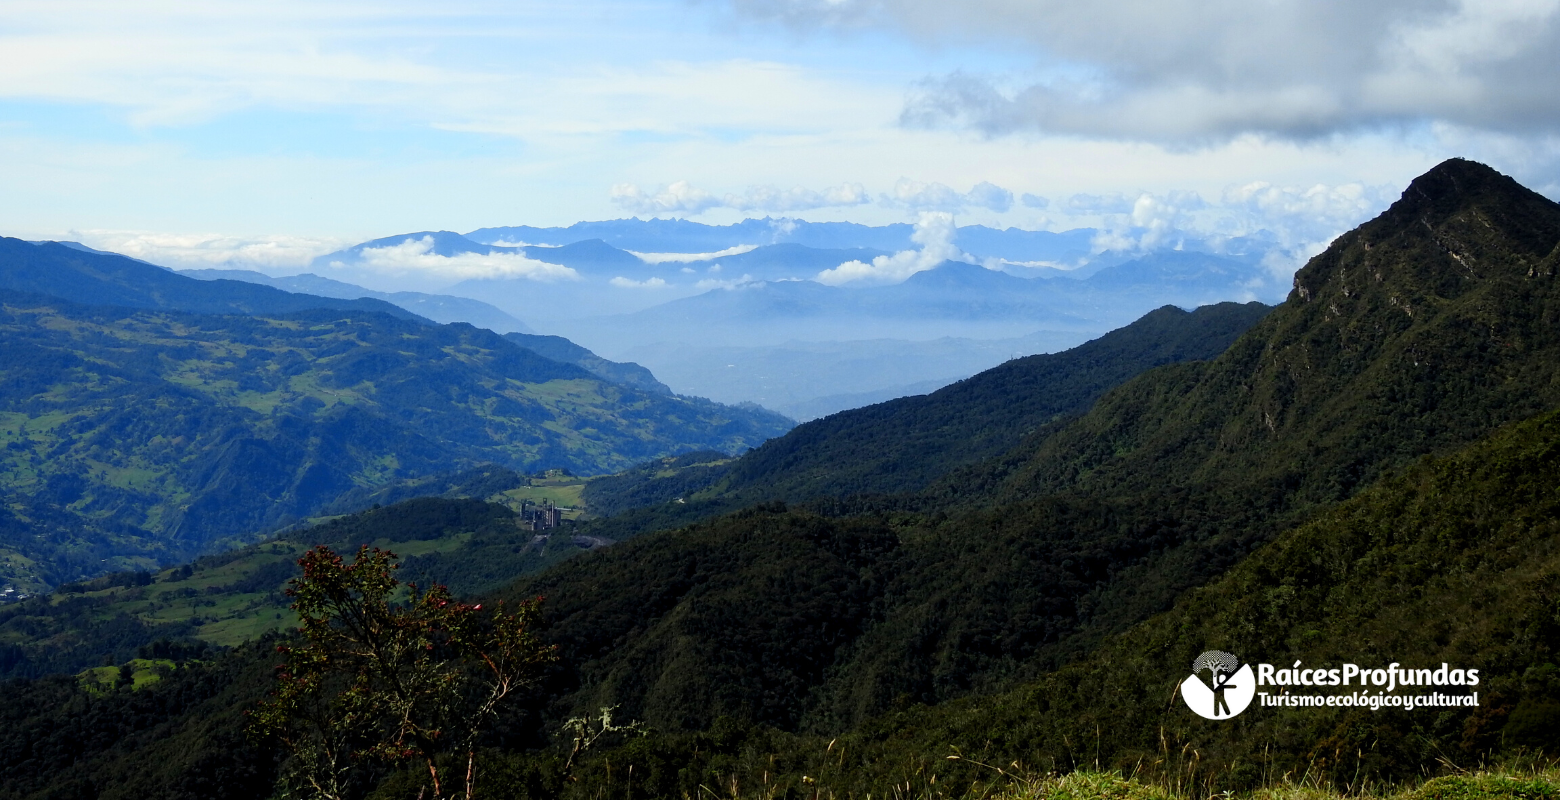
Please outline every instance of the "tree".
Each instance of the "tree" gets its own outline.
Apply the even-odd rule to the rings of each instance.
[[[542,645],[534,633],[539,602],[522,603],[510,613],[501,603],[489,610],[455,601],[443,585],[424,590],[408,583],[404,594],[393,574],[399,567],[394,553],[364,546],[350,565],[326,546],[317,546],[299,560],[304,574],[290,582],[287,592],[300,619],[301,643],[277,648],[288,660],[278,667],[277,688],[252,716],[255,732],[278,740],[292,753],[290,784],[305,795],[341,800],[361,781],[364,762],[421,762],[428,771],[432,800],[475,797],[477,741],[501,705],[535,682],[545,664],[555,659],[553,648]],[[451,780],[439,762],[445,753],[465,762],[463,780]]]

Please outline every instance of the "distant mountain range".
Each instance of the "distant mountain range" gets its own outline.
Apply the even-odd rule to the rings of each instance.
[[[1289,277],[1262,266],[1276,243],[1263,235],[1217,241],[1177,241],[1172,249],[1138,252],[1099,251],[1100,232],[1092,229],[1056,232],[964,226],[939,247],[964,255],[887,286],[870,282],[824,285],[818,277],[842,264],[912,256],[923,247],[910,224],[874,226],[765,218],[717,227],[683,220],[633,219],[580,223],[563,228],[495,227],[468,232],[422,231],[379,238],[316,258],[309,267],[316,275],[375,287],[421,275],[421,293],[477,299],[540,331],[566,337],[612,359],[627,360],[662,342],[669,348],[779,347],[791,342],[841,342],[894,339],[912,343],[948,338],[987,340],[1022,339],[1043,331],[1069,334],[1057,341],[1063,346],[1099,335],[1168,302],[1187,308],[1228,300],[1278,302],[1288,290]],[[827,387],[793,402],[857,394],[966,377],[991,364],[975,357],[954,372],[920,370],[921,357],[886,363],[881,381],[870,386]],[[651,371],[678,374],[671,388],[687,394],[714,395],[733,382],[725,365],[681,359],[643,362]],[[464,313],[473,324],[512,325],[488,312],[402,303],[446,321]],[[773,394],[755,383],[721,398],[768,402]],[[802,386],[812,384],[805,373],[767,374],[763,380]],[[823,372],[837,371],[844,361],[821,365]],[[443,265],[445,274],[422,269]]]

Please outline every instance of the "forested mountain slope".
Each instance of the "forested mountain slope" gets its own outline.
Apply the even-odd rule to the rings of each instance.
[[[1423,460],[1275,539],[1222,577],[1188,594],[1172,609],[1107,640],[1087,657],[1002,693],[927,706],[904,703],[845,734],[787,736],[727,718],[694,735],[665,729],[599,755],[578,779],[584,796],[634,767],[637,795],[677,798],[713,781],[858,797],[906,784],[955,798],[1002,780],[988,764],[1023,771],[1117,770],[1160,785],[1188,786],[1208,795],[1249,790],[1285,780],[1356,787],[1458,772],[1486,763],[1560,752],[1560,462],[1560,413],[1548,412],[1443,458]],[[1475,708],[1263,707],[1258,700],[1232,720],[1213,722],[1194,715],[1177,693],[1199,654],[1212,648],[1235,653],[1243,663],[1321,669],[1385,667],[1479,669],[1479,686],[1366,686],[1371,695],[1479,694]],[[1363,690],[1357,678],[1347,687],[1288,686],[1290,694],[1351,694]]]
[[[858,741],[897,755],[931,761],[951,746],[993,764],[1021,757],[1032,763],[1071,763],[1083,741],[1105,767],[1157,762],[1186,745],[1200,754],[1194,769],[1227,788],[1242,788],[1272,775],[1307,773],[1340,781],[1409,777],[1439,758],[1461,766],[1482,762],[1491,751],[1560,750],[1560,412],[1547,412],[1444,458],[1423,460],[1281,536],[1217,580],[1188,594],[1170,611],[1113,638],[1088,657],[1006,695],[898,714],[873,722]],[[1479,669],[1478,687],[1399,686],[1396,695],[1478,691],[1480,703],[1476,709],[1264,708],[1256,704],[1229,722],[1210,724],[1184,706],[1175,692],[1199,652],[1226,649],[1246,662],[1334,669],[1342,665]],[[1298,694],[1358,692],[1358,680],[1351,687],[1291,687]]]
[[[790,421],[773,414],[637,390],[604,381],[578,367],[549,360],[487,331],[464,325],[432,326],[367,312],[320,310],[273,317],[219,316],[79,306],[39,295],[0,296],[0,344],[8,356],[0,368],[0,533],[0,579],[32,589],[114,569],[179,560],[207,550],[221,538],[248,535],[311,515],[349,490],[491,462],[523,471],[560,467],[587,474],[610,471],[669,453],[711,448],[737,452],[787,430]]]
[[[1497,427],[1560,405],[1560,332],[1554,270],[1560,236],[1560,207],[1481,165],[1451,160],[1416,181],[1391,211],[1338,241],[1299,273],[1291,298],[1212,362],[1161,366],[1106,394],[1086,416],[1057,430],[1041,430],[999,459],[950,474],[919,497],[851,500],[818,506],[831,516],[769,506],[625,543],[517,585],[515,592],[558,598],[548,609],[578,670],[581,707],[617,702],[658,725],[699,728],[723,714],[789,727],[836,730],[905,702],[933,702],[1000,687],[1081,655],[1106,636],[1167,608],[1178,595],[1215,577],[1278,533],[1348,497],[1389,470],[1480,439]]]

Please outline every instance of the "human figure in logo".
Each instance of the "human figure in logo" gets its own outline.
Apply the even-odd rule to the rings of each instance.
[[[1214,714],[1216,718],[1231,715],[1230,709],[1225,696],[1225,689],[1237,688],[1228,683],[1239,668],[1239,659],[1232,654],[1221,651],[1209,651],[1200,655],[1193,663],[1194,674],[1205,669],[1209,670],[1211,675],[1210,687],[1214,696]]]

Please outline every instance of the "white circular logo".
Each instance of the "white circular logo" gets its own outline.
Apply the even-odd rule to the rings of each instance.
[[[1228,719],[1244,711],[1254,698],[1256,685],[1255,676],[1250,666],[1242,664],[1235,655],[1222,651],[1215,650],[1202,653],[1192,664],[1193,673],[1180,684],[1180,693],[1189,708],[1202,717],[1215,720]]]

